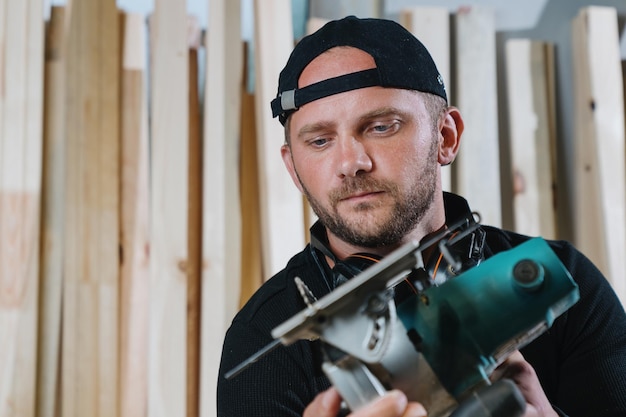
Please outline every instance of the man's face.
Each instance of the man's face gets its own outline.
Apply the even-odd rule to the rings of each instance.
[[[407,90],[370,87],[334,95],[308,103],[292,114],[289,124],[290,142],[283,150],[283,156],[294,181],[306,196],[315,212],[331,234],[352,245],[362,247],[377,247],[397,244],[417,227],[429,210],[439,188],[438,147],[439,143],[436,123],[426,111],[423,94]],[[370,56],[354,48],[337,48],[321,55],[309,64],[300,77],[300,87],[323,79],[376,66]]]

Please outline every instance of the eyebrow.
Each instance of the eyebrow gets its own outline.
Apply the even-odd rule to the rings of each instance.
[[[382,107],[369,112],[359,117],[359,121],[362,123],[376,118],[385,117],[392,115],[398,115],[406,119],[410,117],[408,112],[395,107],[388,106]]]
[[[315,123],[307,124],[301,128],[298,132],[297,137],[300,138],[306,135],[308,135],[314,132],[318,132],[324,130],[328,130],[334,128],[335,124],[334,122],[317,122]]]

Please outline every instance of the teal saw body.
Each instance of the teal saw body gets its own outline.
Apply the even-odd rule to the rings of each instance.
[[[552,325],[554,320],[579,300],[578,288],[572,277],[543,238],[534,238],[506,252],[500,253],[439,286],[434,286],[398,305],[398,315],[415,347],[425,358],[446,389],[459,400],[471,388],[485,381],[498,364],[514,350],[523,347]]]

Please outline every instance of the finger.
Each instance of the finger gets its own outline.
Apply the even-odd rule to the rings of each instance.
[[[334,388],[331,388],[319,394],[318,394],[305,410],[302,417],[336,417],[339,411],[341,403],[341,398],[338,393]]]
[[[523,356],[519,350],[516,350],[507,357],[505,361],[498,366],[491,375],[490,378],[491,381],[495,381],[499,380],[503,378],[511,378],[526,370],[525,367],[526,362]]]
[[[427,417],[427,413],[426,409],[422,406],[422,404],[414,402],[410,402],[412,403],[408,403],[408,405],[402,417]]]
[[[396,417],[405,416],[403,414],[407,407],[408,401],[404,393],[398,390],[391,390],[381,397],[376,399],[369,405],[350,415],[350,417]]]

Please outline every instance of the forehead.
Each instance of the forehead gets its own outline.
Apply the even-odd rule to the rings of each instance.
[[[304,69],[301,74],[298,81],[298,87],[300,88],[331,78],[372,68],[376,68],[376,64],[372,56],[365,52],[357,48],[345,46],[341,46],[332,48],[324,52],[311,61]]]
[[[412,121],[416,122],[420,121],[424,122],[428,116],[422,96],[419,92],[401,89],[386,88],[375,86],[341,93],[310,102],[304,105],[290,116],[290,130],[292,136],[299,136],[302,131],[307,132],[321,130],[351,128],[361,128],[363,123],[368,123],[379,118],[400,117],[407,122]]]

